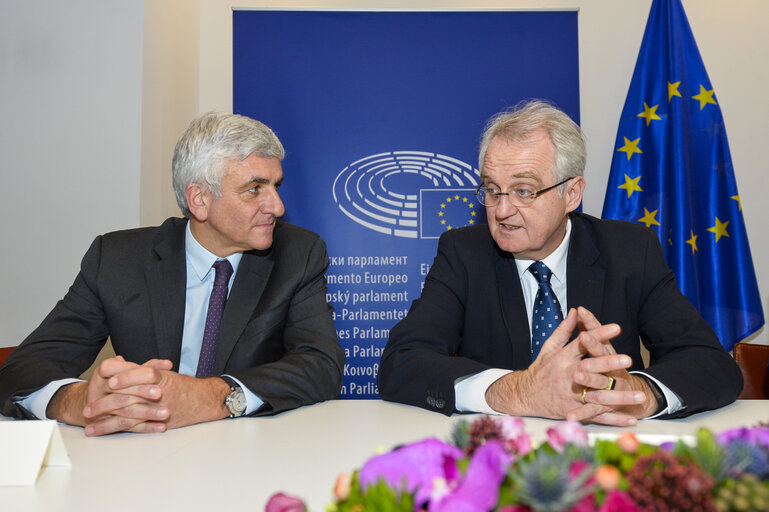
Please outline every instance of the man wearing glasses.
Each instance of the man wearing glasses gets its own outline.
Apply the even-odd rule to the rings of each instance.
[[[479,156],[482,183],[475,195],[486,208],[488,224],[448,231],[440,239],[437,255],[426,279],[421,297],[413,303],[408,315],[392,329],[381,362],[378,384],[381,397],[449,414],[458,411],[534,416],[628,426],[645,417],[678,417],[734,402],[742,388],[742,375],[711,329],[678,288],[672,271],[666,266],[656,233],[642,225],[598,219],[575,211],[582,201],[586,152],[581,130],[566,114],[544,102],[530,101],[492,118],[484,133]],[[644,369],[639,338],[649,351],[651,364]]]
[[[85,427],[85,435],[92,436],[121,431],[157,432],[196,423],[244,415],[266,415],[337,397],[341,387],[344,354],[338,342],[326,296],[325,272],[329,263],[324,242],[316,234],[277,220],[286,211],[277,191],[283,181],[283,146],[268,126],[247,117],[211,111],[195,118],[176,145],[173,162],[173,183],[178,205],[186,218],[168,218],[161,226],[116,232],[97,237],[82,260],[81,269],[69,291],[34,332],[12,354],[0,370],[0,404],[3,415],[27,418],[49,418]],[[117,356],[101,362],[88,382],[77,379],[94,361],[109,336]]]

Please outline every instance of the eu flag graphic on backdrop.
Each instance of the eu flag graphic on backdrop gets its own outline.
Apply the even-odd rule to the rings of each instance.
[[[620,121],[602,217],[642,223],[658,232],[669,266],[674,270],[680,288],[712,327],[727,350],[764,324],[764,318],[722,116],[715,91],[709,80],[680,0],[655,0],[652,6],[632,80]]]

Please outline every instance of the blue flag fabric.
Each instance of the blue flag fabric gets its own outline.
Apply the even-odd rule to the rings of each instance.
[[[714,330],[727,350],[763,325],[764,318],[720,106],[708,77],[680,0],[654,0],[628,94],[620,121],[602,217],[642,223],[658,232],[669,266],[674,270],[680,288]]]

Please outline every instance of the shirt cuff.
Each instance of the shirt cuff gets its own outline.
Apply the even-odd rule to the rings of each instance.
[[[672,414],[684,408],[684,405],[676,394],[664,384],[654,377],[645,372],[635,371],[637,372],[629,372],[632,374],[637,374],[645,376],[657,384],[664,395],[668,406],[656,414],[644,419],[653,419],[665,415]]]
[[[489,406],[485,398],[486,390],[498,379],[512,372],[512,370],[499,369],[493,368],[470,376],[464,377],[455,381],[455,409],[460,412],[467,412],[491,414],[500,414]]]
[[[52,397],[59,389],[65,385],[81,381],[81,379],[69,378],[50,382],[50,383],[36,391],[25,397],[12,400],[26,409],[39,419],[53,419],[46,416],[47,408]]]
[[[255,412],[264,404],[264,400],[263,400],[246,387],[241,381],[231,375],[225,374],[228,377],[235,381],[242,389],[246,399],[246,409],[243,415],[249,415]]]

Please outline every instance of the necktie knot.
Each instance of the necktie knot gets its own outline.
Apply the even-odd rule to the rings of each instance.
[[[552,275],[552,271],[543,263],[540,261],[536,261],[530,265],[529,270],[534,276],[540,284],[550,283],[550,279]]]
[[[214,287],[222,286],[224,284],[228,284],[230,278],[233,272],[233,269],[230,263],[227,259],[221,259],[223,260],[218,260],[212,265],[215,270]]]

